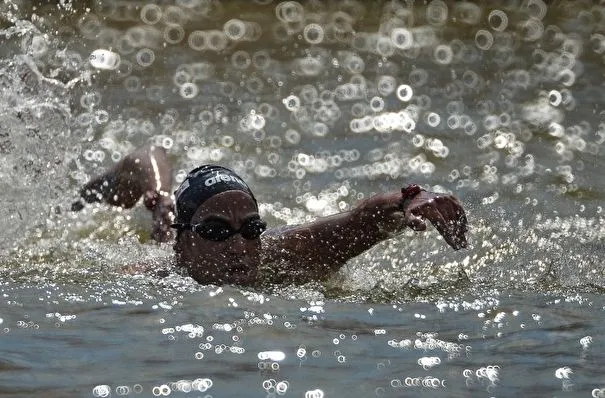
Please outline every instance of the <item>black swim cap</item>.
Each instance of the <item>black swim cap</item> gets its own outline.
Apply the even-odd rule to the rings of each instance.
[[[175,192],[176,212],[175,223],[190,223],[192,216],[202,203],[214,195],[225,191],[234,190],[239,190],[245,192],[250,195],[256,204],[256,200],[252,192],[248,186],[235,172],[228,168],[221,166],[209,164],[198,167],[191,171]]]

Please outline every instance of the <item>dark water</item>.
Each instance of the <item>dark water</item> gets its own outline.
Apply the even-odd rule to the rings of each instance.
[[[158,1],[35,2],[8,0],[0,4],[0,334],[0,396],[305,396],[508,396],[605,397],[605,341],[600,333],[605,307],[603,193],[604,94],[605,8],[590,2],[506,1],[493,6],[456,2],[307,2],[186,0]],[[139,263],[164,265],[172,255],[172,247],[149,242],[150,217],[141,206],[127,212],[94,205],[75,215],[68,210],[79,186],[135,148],[149,142],[167,147],[178,183],[192,167],[210,161],[229,165],[246,177],[261,202],[261,211],[271,226],[300,222],[348,208],[366,196],[417,181],[428,189],[456,193],[469,212],[471,248],[454,253],[433,230],[421,234],[406,232],[353,260],[328,283],[258,292],[231,287],[200,286],[185,278],[126,274],[123,267]]]

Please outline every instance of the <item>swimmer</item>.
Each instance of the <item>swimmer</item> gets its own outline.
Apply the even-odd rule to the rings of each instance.
[[[428,192],[416,185],[410,185],[399,190],[378,194],[363,200],[350,210],[300,225],[268,229],[260,216],[257,200],[248,185],[231,169],[217,165],[204,165],[191,171],[175,192],[174,202],[168,192],[171,182],[171,171],[163,147],[146,146],[126,157],[108,172],[86,184],[80,191],[81,199],[71,206],[74,211],[80,210],[86,202],[106,202],[113,205],[131,209],[142,195],[147,209],[153,213],[152,238],[162,243],[174,238],[175,265],[201,284],[233,284],[243,286],[260,286],[270,284],[300,284],[312,281],[323,281],[342,267],[347,261],[407,228],[424,232],[429,221],[453,249],[458,250],[466,247],[467,219],[461,203],[454,196]]]

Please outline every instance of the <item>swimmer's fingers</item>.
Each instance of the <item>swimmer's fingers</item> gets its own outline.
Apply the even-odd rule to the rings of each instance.
[[[439,213],[442,217],[435,217],[433,224],[449,245],[456,250],[466,247],[467,243],[465,235],[466,229],[466,217],[462,209],[458,209],[451,201],[446,201],[440,208]]]
[[[446,223],[447,232],[450,237],[450,245],[456,250],[467,247],[467,241],[465,235],[468,230],[468,225],[466,215],[461,203],[458,199],[452,196],[446,196],[442,198],[445,200],[443,213]]]
[[[441,195],[423,191],[414,197],[405,210],[407,223],[409,227],[415,230],[424,230],[426,226],[422,219],[429,220],[450,246],[456,250],[466,247],[467,243],[465,235],[467,231],[467,222],[465,213],[459,201],[454,197],[450,195]]]
[[[84,207],[85,203],[95,203],[103,201],[107,191],[109,187],[109,182],[106,175],[102,175],[92,180],[86,184],[81,188],[79,192],[80,198],[76,201],[72,203],[71,210],[74,211],[81,211]]]
[[[427,206],[425,210],[425,216],[432,224],[449,245],[455,248],[454,243],[452,239],[452,231],[450,225],[447,220],[445,216],[442,214],[440,209],[436,206]]]
[[[459,247],[457,248],[466,248],[468,245],[468,243],[465,236],[468,231],[468,224],[466,215],[464,210],[460,204],[460,207],[456,209],[455,214],[454,221],[455,229],[454,227],[455,237],[456,241]]]
[[[467,231],[467,223],[466,216],[462,207],[457,199],[452,196],[441,196],[435,199],[436,206],[432,209],[435,214],[431,221],[438,231],[444,238],[449,245],[456,250],[467,247],[467,243],[465,235]]]

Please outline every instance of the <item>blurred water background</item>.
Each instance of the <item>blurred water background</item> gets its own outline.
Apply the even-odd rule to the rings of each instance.
[[[605,397],[605,340],[602,329],[605,306],[604,225],[603,221],[605,116],[605,3],[589,1],[510,0],[499,2],[388,1],[157,0],[36,1],[4,0],[0,5],[0,396],[17,397],[199,396],[204,397],[297,397],[494,396]],[[471,247],[454,253],[433,230],[421,234],[406,232],[355,259],[328,283],[259,292],[232,287],[201,286],[182,276],[129,275],[121,270],[130,263],[168,263],[173,248],[149,242],[150,215],[140,206],[129,212],[96,204],[75,215],[68,210],[80,186],[137,147],[150,142],[167,148],[178,183],[193,166],[214,161],[235,168],[252,186],[270,226],[301,222],[349,208],[361,198],[415,181],[432,190],[456,193],[469,213]]]

